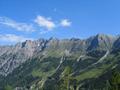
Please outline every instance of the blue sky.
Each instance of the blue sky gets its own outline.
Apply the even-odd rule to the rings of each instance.
[[[100,33],[116,35],[120,33],[120,0],[0,0],[0,44],[10,44],[23,41],[27,39],[31,39],[32,40],[40,38],[48,38],[52,37],[63,38],[70,38],[74,37],[79,38],[86,38],[95,34]]]

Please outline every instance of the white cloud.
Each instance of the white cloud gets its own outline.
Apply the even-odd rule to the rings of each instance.
[[[0,41],[9,42],[22,42],[26,40],[33,40],[33,38],[27,38],[22,36],[18,36],[13,34],[7,34],[3,35],[0,35]]]
[[[50,31],[41,31],[40,34],[45,34],[49,32]]]
[[[43,27],[47,29],[47,30],[51,30],[56,27],[56,25],[50,18],[46,18],[42,16],[37,16],[35,20],[34,19],[35,23],[36,23],[41,27]]]
[[[50,31],[54,30],[54,28],[64,27],[68,27],[72,25],[70,24],[73,22],[71,22],[67,19],[61,19],[60,23],[58,20],[55,20],[55,23],[51,18],[47,18],[43,16],[38,15],[34,20],[34,22],[30,24],[25,23],[21,23],[11,19],[7,17],[0,17],[0,25],[2,25],[12,28],[17,31],[26,32],[32,32],[38,30],[39,30],[40,34],[45,34],[49,32]],[[5,35],[10,38],[10,36],[9,34]],[[39,27],[39,28],[35,26],[38,25]],[[14,35],[10,35],[12,36],[16,37]],[[4,37],[3,39],[5,39]],[[55,10],[56,12],[56,9]],[[12,42],[12,39],[11,40]]]
[[[32,32],[36,30],[34,28],[31,24],[21,23],[17,22],[9,18],[5,17],[0,17],[0,24],[5,25],[9,27],[13,28],[18,31]]]
[[[60,25],[64,27],[68,27],[71,26],[71,22],[67,19],[63,19],[63,21],[62,19]]]

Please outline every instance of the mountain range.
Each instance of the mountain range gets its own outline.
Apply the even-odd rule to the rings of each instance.
[[[0,90],[120,90],[120,76],[119,72],[120,66],[120,36],[114,36],[102,34],[97,34],[97,35],[90,37],[86,39],[73,38],[69,39],[59,39],[55,38],[45,39],[40,39],[32,41],[31,40],[27,40],[24,42],[15,44],[15,45],[4,46],[0,46]],[[118,81],[113,80],[113,79],[116,74]]]

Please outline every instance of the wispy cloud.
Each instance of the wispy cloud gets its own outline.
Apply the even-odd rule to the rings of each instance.
[[[48,18],[41,16],[38,15],[34,21],[36,22],[34,23],[36,23],[41,27],[48,29],[46,30],[51,30],[56,27],[56,24],[49,18]]]
[[[71,23],[68,19],[65,19],[61,20],[61,21],[60,25],[64,27],[68,27],[71,26],[72,21]]]
[[[0,35],[0,41],[9,42],[14,42],[14,43],[18,42],[22,42],[26,40],[33,40],[33,38],[27,38],[22,36],[18,36],[13,34],[5,34],[3,35],[4,34]]]
[[[61,19],[60,21],[58,20],[54,20],[50,18],[38,15],[34,20],[35,21],[30,23],[32,24],[18,22],[10,18],[6,17],[1,17],[0,15],[0,25],[3,25],[10,28],[13,28],[13,30],[24,32],[34,32],[35,30],[35,33],[40,32],[40,34],[45,34],[49,32],[50,31],[56,30],[57,28],[62,27],[67,27],[71,26],[72,21],[71,23],[67,18],[65,19]],[[11,35],[7,35],[7,37],[9,36]],[[37,25],[40,27],[35,26]]]
[[[5,25],[9,27],[13,28],[18,31],[31,32],[35,31],[34,27],[30,24],[24,23],[20,23],[13,20],[9,18],[5,17],[0,17],[0,24]]]
[[[43,30],[45,31],[41,31],[40,34],[45,34],[49,32],[50,31]]]
[[[40,16],[40,15],[37,16],[34,21],[36,24],[38,24],[40,27],[44,28],[45,31],[42,31],[41,34],[45,34],[46,32],[48,32],[48,31],[52,31],[54,28],[59,28],[59,27],[68,27],[71,26],[72,22],[70,22],[68,19],[63,19],[59,22],[59,21],[55,20],[56,22],[53,21],[51,18],[47,18],[48,17]],[[56,9],[55,9],[56,10]],[[56,22],[57,22],[57,23]]]

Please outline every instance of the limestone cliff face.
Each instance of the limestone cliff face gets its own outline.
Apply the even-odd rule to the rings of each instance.
[[[6,76],[10,73],[16,68],[23,63],[32,58],[36,56],[42,55],[46,56],[48,55],[52,56],[56,55],[61,56],[65,53],[67,54],[65,55],[80,54],[84,54],[89,52],[93,50],[109,50],[113,48],[111,47],[119,47],[120,39],[117,37],[115,37],[107,35],[101,34],[99,34],[97,35],[84,40],[72,38],[73,39],[62,39],[62,40],[54,38],[50,38],[49,40],[41,39],[33,41],[29,40],[24,41],[26,42],[20,43],[15,44],[17,45],[9,46],[0,46],[0,74]]]

